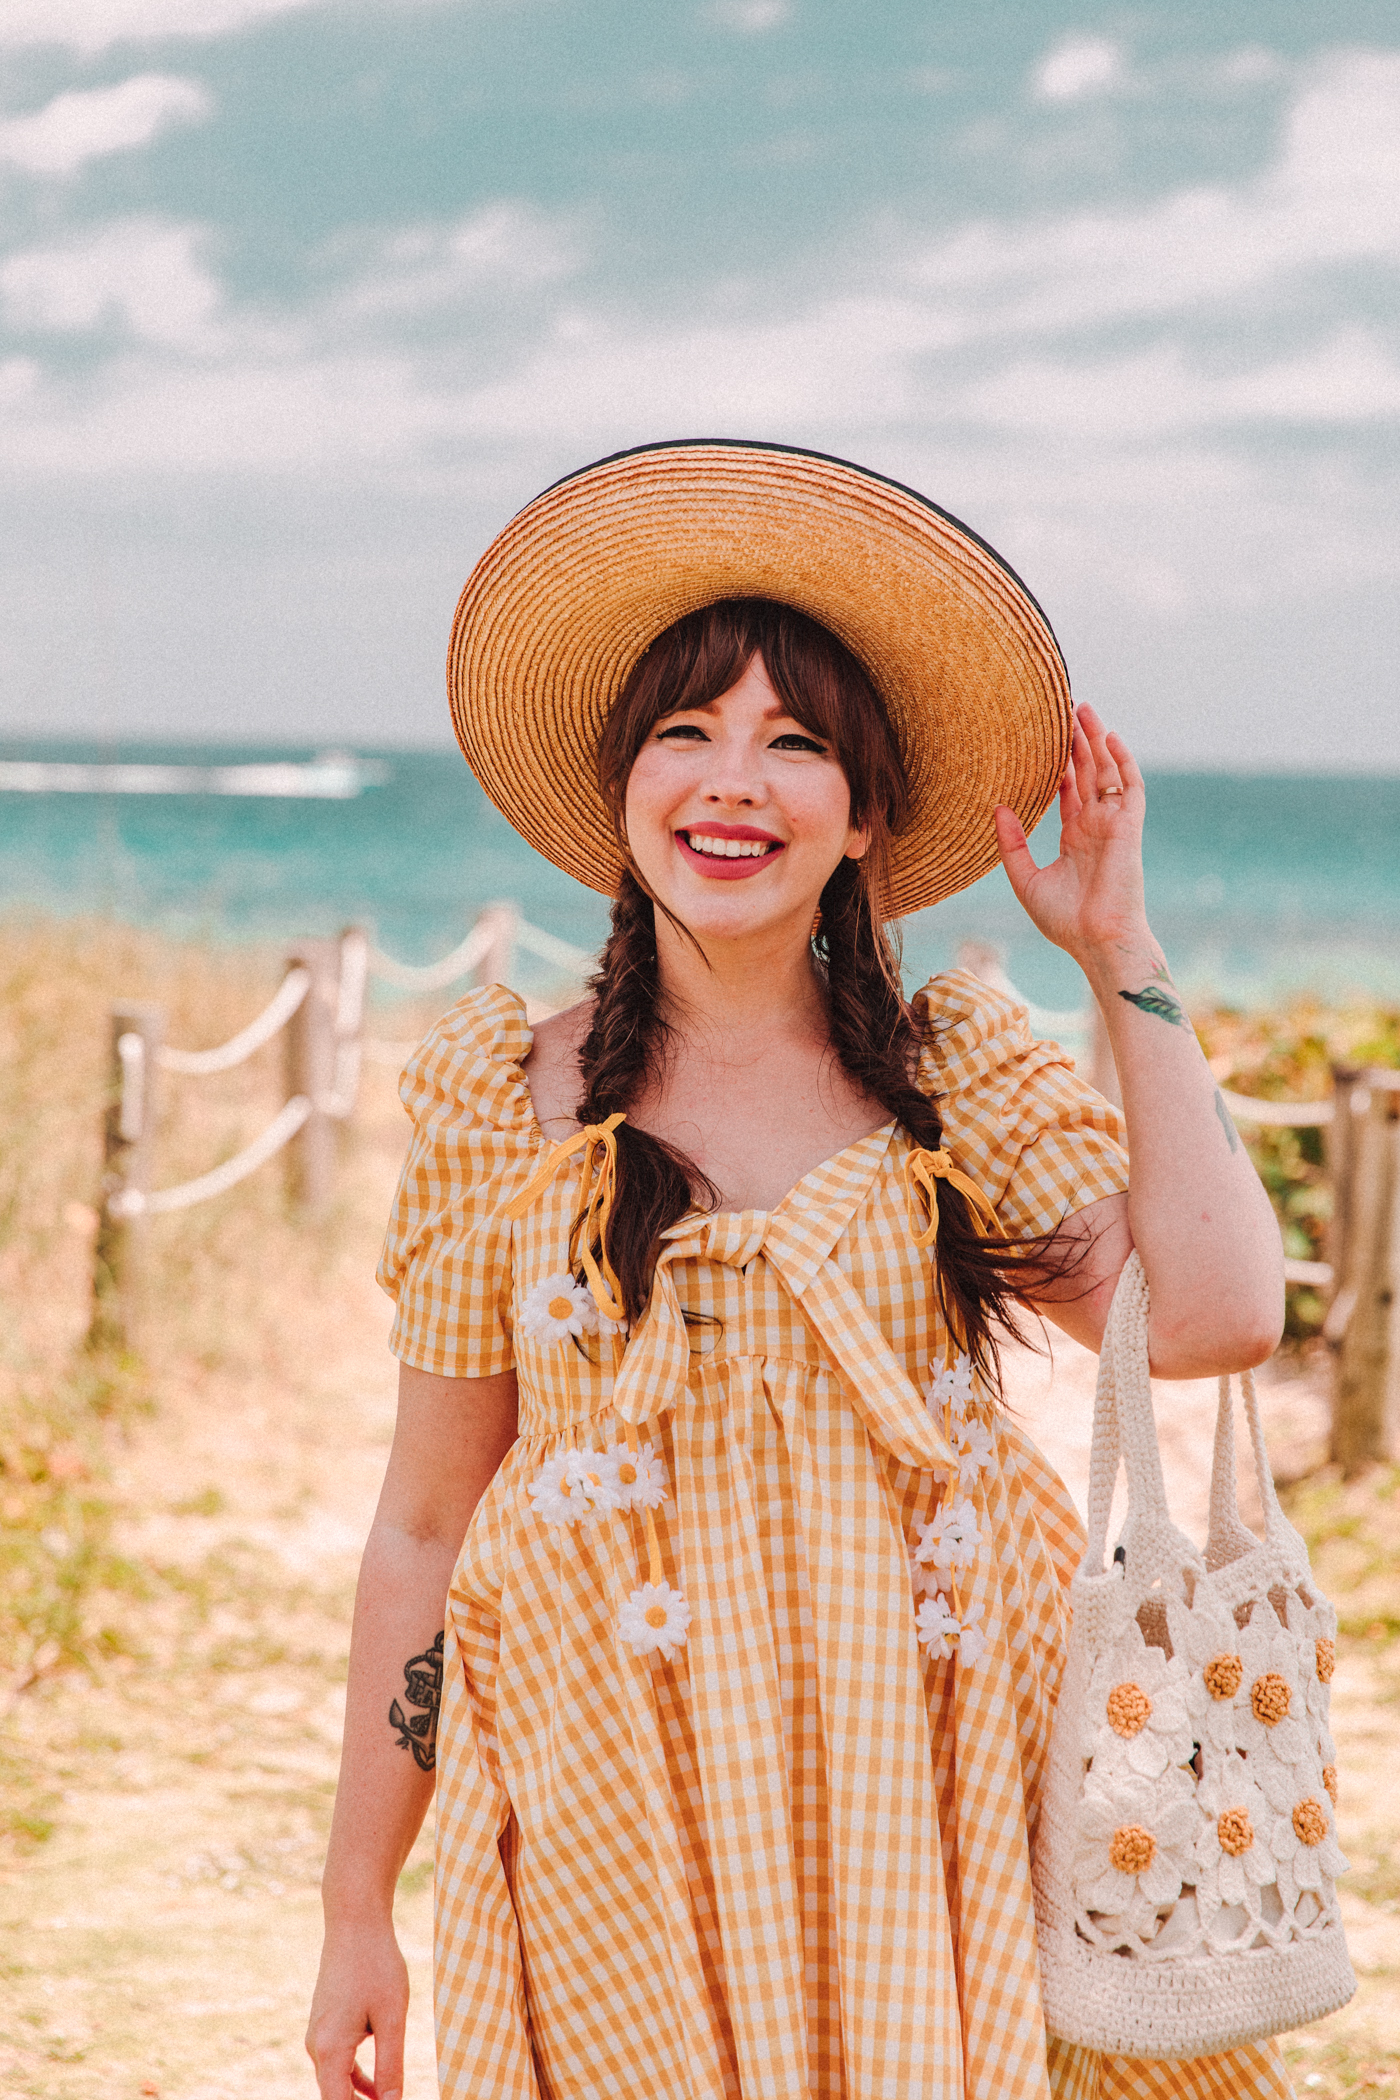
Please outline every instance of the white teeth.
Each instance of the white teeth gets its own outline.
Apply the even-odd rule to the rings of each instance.
[[[756,840],[727,839],[705,834],[688,834],[688,842],[692,849],[716,857],[761,857],[768,849],[767,842]]]

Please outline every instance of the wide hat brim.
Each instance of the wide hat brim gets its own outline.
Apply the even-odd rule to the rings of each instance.
[[[910,817],[893,843],[882,910],[897,918],[956,893],[998,864],[993,807],[1009,804],[1029,831],[1052,802],[1068,761],[1073,725],[1067,672],[1048,620],[1015,574],[978,535],[913,491],[837,458],[772,445],[701,439],[640,448],[599,461],[549,488],[512,519],[476,564],[457,605],[446,670],[454,729],[485,793],[533,848],[591,889],[615,895],[625,863],[596,781],[596,751],[608,711],[649,643],[680,617],[723,598],[760,597],[781,601],[822,622],[861,660],[888,709],[902,745],[910,788]]]

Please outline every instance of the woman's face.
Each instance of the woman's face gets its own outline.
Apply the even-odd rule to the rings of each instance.
[[[633,764],[624,801],[627,838],[638,869],[654,895],[700,940],[742,939],[779,928],[789,918],[805,942],[822,889],[842,858],[864,855],[868,834],[851,826],[849,787],[831,746],[788,716],[757,653],[735,686],[705,707],[667,715],[654,725]]]

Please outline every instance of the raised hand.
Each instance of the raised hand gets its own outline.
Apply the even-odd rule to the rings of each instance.
[[[1141,773],[1122,739],[1107,730],[1092,707],[1078,708],[1070,761],[1060,788],[1061,849],[1055,861],[1042,868],[1033,859],[1022,824],[1010,808],[997,806],[995,823],[1004,866],[1015,895],[1044,936],[1086,966],[1091,955],[1125,944],[1140,953],[1148,934],[1145,916],[1141,845],[1146,795]]]

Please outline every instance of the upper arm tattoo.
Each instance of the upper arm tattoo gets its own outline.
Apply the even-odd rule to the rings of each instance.
[[[1188,1016],[1174,992],[1149,984],[1141,991],[1120,990],[1118,996],[1146,1014],[1153,1015],[1173,1025],[1189,1029],[1191,1025]]]
[[[1232,1154],[1238,1151],[1240,1142],[1236,1128],[1226,1106],[1221,1090],[1217,1087],[1214,1094],[1214,1107],[1228,1141]]]
[[[426,1710],[407,1717],[397,1697],[392,1701],[388,1717],[390,1725],[397,1733],[399,1746],[411,1750],[420,1771],[431,1772],[435,1767],[435,1745],[444,1666],[444,1634],[440,1631],[429,1650],[410,1658],[405,1665],[405,1697],[409,1704]]]

